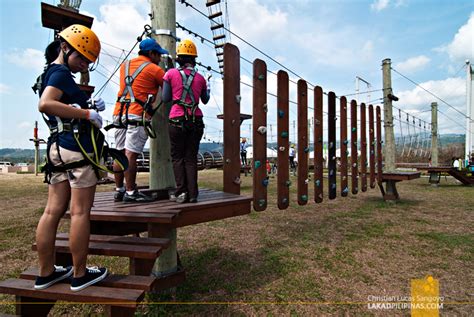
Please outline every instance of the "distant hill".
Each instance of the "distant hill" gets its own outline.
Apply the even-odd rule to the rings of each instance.
[[[34,162],[34,149],[22,149],[4,148],[0,150],[0,161],[9,161],[13,163],[19,163],[21,162],[30,163]],[[440,142],[441,147],[445,146],[449,144],[459,143],[464,144],[465,142],[465,134],[444,134],[440,136],[439,144]],[[200,152],[213,151],[223,151],[223,143],[201,142],[199,150]],[[44,145],[40,152],[40,157],[43,158],[46,152]],[[268,147],[277,148],[277,143],[268,143]],[[339,142],[337,142],[336,146],[339,147]],[[309,149],[312,150],[312,144]],[[145,149],[146,151],[150,149]]]
[[[14,163],[33,163],[34,161],[34,150],[32,149],[20,149],[6,148],[2,148],[4,149],[0,149],[0,160],[3,161],[8,161]],[[46,150],[44,148],[40,150],[40,157],[42,157],[46,154]]]

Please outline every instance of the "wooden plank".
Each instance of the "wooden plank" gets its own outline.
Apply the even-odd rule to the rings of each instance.
[[[125,275],[113,274],[109,274],[106,278],[94,285],[100,286],[116,288],[133,289],[137,289],[147,291],[151,291],[156,283],[156,278],[151,276]],[[30,268],[20,274],[20,279],[35,280],[39,273],[39,268]],[[60,282],[66,283],[70,283],[69,279],[66,279]]]
[[[224,97],[224,168],[223,166],[224,174],[223,178],[224,186],[224,192],[236,194],[240,194],[240,148],[239,144],[240,134],[240,102],[241,98],[240,91],[240,54],[237,46],[227,43],[224,47],[224,80],[223,87],[225,92]]]
[[[250,201],[243,202],[230,204],[224,204],[219,208],[209,208],[198,210],[187,210],[183,211],[176,221],[176,223],[172,225],[175,227],[182,227],[190,225],[212,221],[243,215],[250,213]]]
[[[206,5],[206,7],[208,7],[212,6],[216,4],[219,4],[220,2],[220,0],[207,0]]]
[[[124,244],[107,243],[95,242],[89,242],[89,249],[88,254],[101,255],[113,256],[138,258],[147,259],[154,259],[158,257],[162,252],[162,248],[158,246],[144,246]],[[69,240],[56,240],[55,245],[55,251],[59,253],[71,253],[69,247]],[[37,247],[35,242],[32,247],[33,251],[37,251]]]
[[[340,143],[340,159],[341,165],[340,169],[341,179],[341,196],[345,198],[348,194],[348,161],[347,146],[348,142],[347,133],[347,100],[345,96],[342,96],[340,99]]]
[[[148,246],[146,245],[153,246],[159,246],[163,248],[167,248],[170,244],[170,240],[165,238],[151,238],[147,237],[125,236],[103,235],[91,234],[89,240],[89,241],[94,242],[104,242],[111,243],[126,244]],[[55,236],[57,240],[69,240],[69,233],[59,233]]]
[[[262,211],[266,209],[267,205],[267,188],[269,179],[267,174],[266,165],[267,158],[266,154],[267,142],[267,135],[266,131],[267,127],[267,70],[265,62],[259,59],[256,59],[253,64],[253,149],[253,169],[252,173],[253,177],[253,207],[255,211]]]
[[[298,131],[298,138],[297,151],[298,155],[297,176],[297,185],[298,205],[306,205],[308,201],[308,157],[309,153],[308,138],[308,124],[307,87],[306,81],[300,79],[297,83],[297,99],[298,115],[297,119]]]
[[[355,100],[351,100],[351,190],[354,195],[358,193],[358,154],[357,147],[358,143],[357,132],[357,104]]]
[[[134,222],[145,223],[149,222],[167,224],[172,224],[176,216],[175,214],[156,213],[150,212],[128,212],[106,211],[102,210],[98,211],[92,210],[90,216],[90,220],[101,221],[107,221],[130,222]],[[68,211],[64,216],[64,218],[69,219],[71,214]]]
[[[314,89],[314,132],[314,181],[314,201],[317,203],[321,203],[323,200],[323,89],[319,86],[315,86]]]
[[[225,39],[226,35],[225,37],[225,34],[221,34],[221,35],[214,36],[213,39],[215,41],[222,39]]]
[[[288,208],[290,202],[289,199],[289,190],[291,182],[289,175],[289,78],[287,72],[280,70],[277,75],[277,127],[278,135],[277,139],[278,145],[278,159],[277,163],[278,169],[277,177],[278,207],[281,210]]]
[[[373,105],[369,105],[369,149],[370,153],[369,157],[370,175],[370,186],[371,188],[375,188],[375,140],[374,119],[374,112]]]
[[[382,160],[383,162],[382,155],[382,139],[381,118],[381,111],[380,106],[376,106],[376,144],[377,166],[377,181],[379,186],[383,185],[382,184]]]
[[[74,24],[80,24],[91,28],[94,18],[83,14],[55,6],[42,2],[41,1],[42,22],[42,26],[48,28],[60,31],[64,28]]]
[[[336,178],[336,96],[334,92],[330,91],[328,94],[328,158],[328,194],[330,201],[336,198],[337,187]]]
[[[79,292],[72,292],[70,289],[70,284],[64,283],[59,283],[43,290],[34,290],[34,280],[18,279],[8,279],[0,282],[0,293],[31,297],[48,300],[57,300],[71,302],[79,302],[102,303],[112,304],[117,306],[130,307],[136,307],[138,302],[142,300],[144,296],[144,290],[130,289],[114,288],[95,286],[90,286]]]
[[[225,26],[222,24],[215,24],[210,27],[211,31],[213,31],[220,28],[222,28]]]
[[[366,192],[367,190],[367,143],[366,120],[366,107],[365,103],[361,103],[360,108],[360,146],[361,156],[360,160],[361,182],[361,188],[362,192]]]
[[[397,181],[412,180],[420,177],[421,173],[419,172],[388,172],[390,173],[384,172],[382,175],[382,181],[393,180]]]
[[[220,11],[214,13],[212,14],[211,14],[208,16],[211,20],[217,17],[222,16],[222,12]]]

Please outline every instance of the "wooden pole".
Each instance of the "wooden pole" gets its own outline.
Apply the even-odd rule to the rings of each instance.
[[[384,121],[385,143],[383,148],[384,154],[383,154],[385,163],[384,168],[387,171],[395,171],[395,145],[393,123],[392,104],[392,100],[388,95],[392,96],[391,75],[391,60],[388,58],[382,61],[383,80],[384,110]]]
[[[170,146],[168,128],[168,119],[170,104],[163,104],[154,116],[152,123],[157,135],[156,139],[150,139],[150,189],[163,189],[171,187],[175,188],[175,183],[170,154]],[[169,30],[174,34],[176,31],[175,27],[176,19],[176,14],[175,1],[171,0],[152,0],[151,3],[152,18],[151,22],[153,30],[162,29]],[[175,39],[171,36],[167,35],[155,35],[154,37],[160,45],[175,57],[176,45]],[[159,65],[163,68],[163,65]]]
[[[341,166],[340,170],[341,178],[341,196],[345,198],[348,194],[348,165],[347,167],[348,160],[347,147],[348,143],[347,132],[347,99],[343,95],[340,99],[340,158]]]
[[[170,146],[168,128],[169,105],[163,104],[153,117],[152,124],[156,131],[157,137],[150,140],[150,188],[155,189],[162,189],[176,186],[170,156]],[[161,255],[157,260],[153,269],[153,275],[160,276],[177,271],[177,232],[175,228],[167,228],[163,230],[151,231],[152,235],[170,239],[171,243],[169,247],[163,251]],[[152,17],[151,22],[153,30],[163,29],[170,30],[174,35],[176,32],[175,26],[176,20],[176,2],[173,0],[151,0],[151,7]],[[155,38],[159,44],[171,54],[175,57],[176,44],[174,38],[168,35],[154,35]],[[164,64],[161,64],[162,69]]]
[[[437,103],[432,101],[431,106],[431,163],[433,167],[437,167],[438,165],[438,139],[437,137],[438,133],[437,112]]]

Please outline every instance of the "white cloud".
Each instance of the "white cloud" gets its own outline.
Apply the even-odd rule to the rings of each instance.
[[[391,0],[375,0],[371,5],[371,9],[374,11],[380,11],[386,8],[388,5],[390,1]]]
[[[469,59],[474,59],[474,13],[471,13],[470,17],[466,24],[461,27],[457,32],[454,37],[451,43],[440,49],[447,52],[452,60],[460,60],[468,58]]]
[[[435,95],[444,100],[462,112],[465,112],[465,104],[466,84],[464,79],[459,77],[449,78],[442,80],[434,81],[434,80],[422,83],[420,83],[420,86],[431,92]],[[437,102],[441,107],[445,104],[421,88],[417,87],[412,90],[403,91],[396,93],[400,100],[399,102],[403,109],[407,109],[418,110],[428,108],[432,102]]]
[[[400,100],[397,104],[397,106],[419,118],[431,122],[431,115],[429,111],[432,102],[437,102],[439,111],[438,116],[438,129],[440,134],[451,133],[463,133],[465,126],[465,118],[458,112],[465,113],[466,91],[466,86],[465,79],[458,77],[453,77],[442,80],[424,82],[419,85],[443,100],[456,109],[456,111],[440,100],[419,87],[414,88],[413,90],[402,91],[396,93]]]
[[[23,50],[15,49],[4,55],[7,61],[16,65],[22,68],[32,70],[37,73],[41,73],[45,65],[44,52],[32,48],[28,48]]]
[[[424,55],[419,55],[421,56],[412,57],[402,62],[396,64],[395,67],[398,70],[403,73],[413,73],[422,69],[430,62],[430,58],[429,58]]]
[[[268,41],[273,39],[268,38],[270,33],[274,37],[284,32],[288,25],[288,14],[277,8],[272,10],[267,6],[259,4],[256,0],[243,0],[241,1],[236,1],[231,8],[230,11],[232,15],[232,31],[239,35],[245,34],[245,39],[250,42],[255,44],[264,39]],[[249,8],[253,8],[250,11]]]
[[[0,83],[0,94],[11,94],[12,88],[10,86]]]
[[[22,121],[24,122],[20,122],[17,126],[18,129],[27,129],[27,130],[32,128],[33,126],[33,124],[31,122],[27,121]]]

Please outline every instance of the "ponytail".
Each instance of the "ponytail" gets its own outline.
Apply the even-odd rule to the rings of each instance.
[[[178,55],[176,59],[176,62],[182,67],[183,67],[187,64],[191,64],[194,68],[196,64],[196,57],[187,55]]]
[[[55,40],[49,44],[45,50],[45,54],[44,55],[46,60],[46,64],[49,65],[50,64],[59,56],[61,40],[57,39]]]

